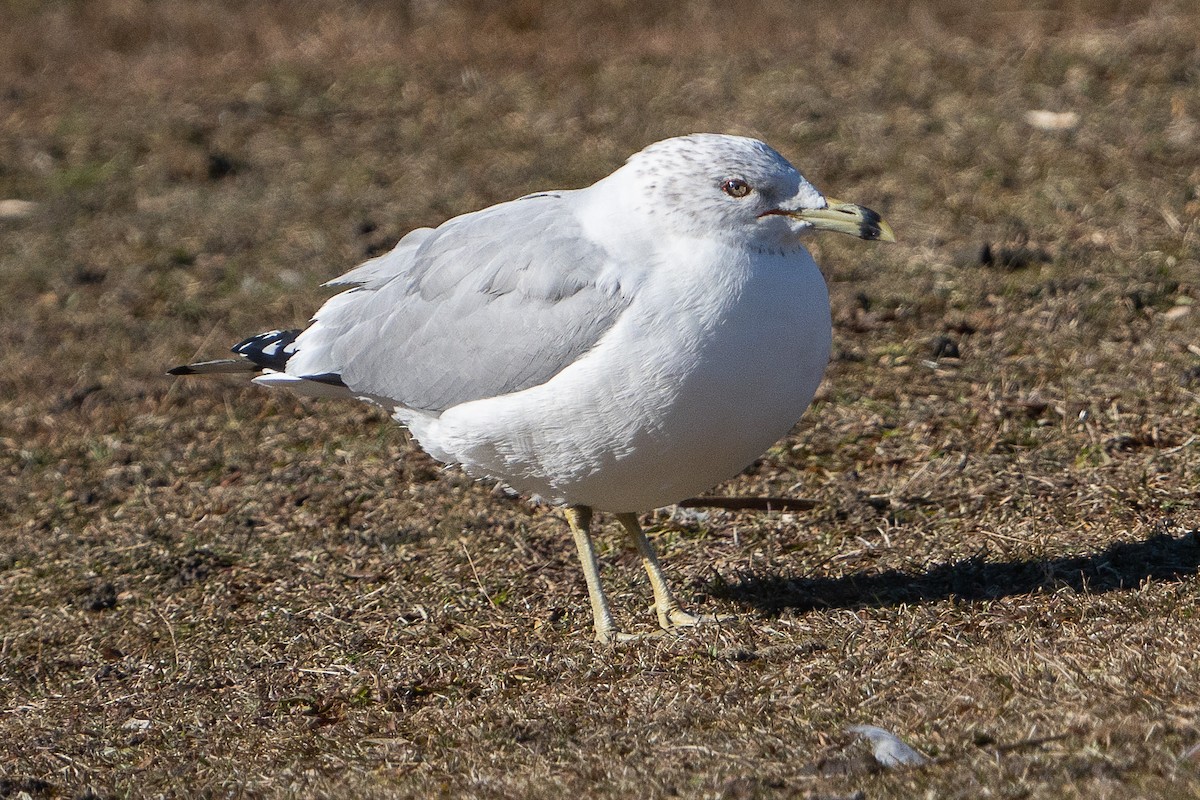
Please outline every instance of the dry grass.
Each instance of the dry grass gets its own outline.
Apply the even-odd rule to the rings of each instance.
[[[0,221],[0,797],[467,797],[1200,797],[1199,440],[1200,15],[1192,4],[1070,3],[1038,9],[935,0],[904,11],[881,5],[598,3],[581,16],[549,4],[6,0],[0,13],[0,197],[36,201],[34,216]],[[656,538],[673,579],[696,608],[739,614],[734,624],[615,650],[592,644],[583,583],[559,518],[436,467],[377,412],[349,405],[303,403],[232,383],[169,382],[162,368],[270,326],[301,323],[326,294],[315,286],[413,228],[535,189],[590,183],[648,141],[695,129],[761,134],[824,188],[883,210],[903,240],[891,248],[825,240],[817,244],[833,290],[837,356],[819,400],[792,435],[719,493],[814,497],[816,510],[795,514],[657,515]],[[611,529],[600,539],[619,622],[649,628],[648,593],[630,546]],[[843,731],[856,722],[883,725],[936,759],[923,769],[878,773]],[[1023,120],[1028,109],[1078,112],[1075,131],[1039,132]]]

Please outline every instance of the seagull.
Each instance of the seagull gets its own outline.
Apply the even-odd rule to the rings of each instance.
[[[788,432],[810,404],[832,352],[828,286],[803,242],[810,232],[831,231],[869,240],[894,241],[892,229],[873,210],[824,196],[775,150],[757,139],[717,134],[694,134],[662,140],[633,155],[616,171],[584,189],[538,192],[410,232],[391,250],[324,284],[339,289],[301,330],[271,330],[234,345],[237,357],[174,367],[169,375],[256,372],[255,383],[318,398],[355,398],[384,407],[433,458],[563,508],[582,564],[598,642],[641,638],[617,630],[600,579],[591,533],[593,509],[611,513],[632,537],[651,583],[658,626],[667,631],[717,619],[685,612],[671,591],[654,549],[639,524],[638,513],[677,503],[737,474]]]

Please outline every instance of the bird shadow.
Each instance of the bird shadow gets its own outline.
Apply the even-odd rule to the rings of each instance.
[[[789,610],[801,612],[819,609],[881,607],[951,599],[968,602],[1053,591],[1065,587],[1092,594],[1134,588],[1146,580],[1177,581],[1200,574],[1200,531],[1189,531],[1180,536],[1157,533],[1141,541],[1116,543],[1091,555],[994,562],[982,554],[951,563],[934,565],[919,571],[889,570],[875,574],[855,574],[834,578],[743,573],[733,583],[718,579],[707,587],[711,595],[748,604],[771,617]]]

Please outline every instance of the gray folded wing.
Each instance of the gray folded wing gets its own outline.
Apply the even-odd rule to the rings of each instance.
[[[544,383],[589,350],[612,325],[629,302],[603,248],[586,238],[565,193],[531,196],[452,219],[438,228],[412,231],[392,251],[332,281],[331,285],[357,284],[356,288],[331,298],[314,317],[314,324],[297,339],[298,354],[288,365],[288,373],[298,376],[337,373],[352,392],[391,400],[409,408],[439,412],[460,403],[509,393]]]

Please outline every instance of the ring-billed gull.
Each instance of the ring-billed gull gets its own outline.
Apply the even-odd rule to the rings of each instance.
[[[239,358],[177,366],[171,374],[255,371],[255,382],[315,397],[354,397],[384,406],[434,458],[563,506],[582,561],[598,641],[619,640],[602,586],[590,534],[592,508],[612,512],[633,537],[649,576],[662,629],[695,625],[704,619],[682,610],[669,588],[636,514],[688,498],[738,473],[790,429],[812,400],[831,353],[831,322],[827,287],[802,240],[811,231],[828,230],[874,240],[894,240],[891,229],[871,209],[826,198],[777,152],[758,139],[696,133],[659,142],[630,157],[625,165],[588,188],[533,194],[408,233],[393,250],[326,284],[348,289],[326,301],[304,330],[269,331],[234,346]]]

